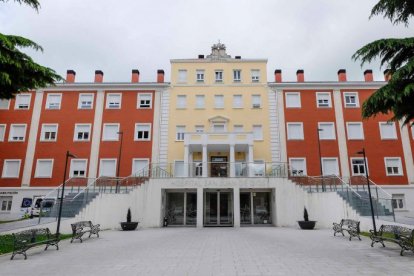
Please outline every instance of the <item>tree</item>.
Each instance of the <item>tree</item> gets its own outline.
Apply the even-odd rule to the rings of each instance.
[[[0,99],[6,99],[13,98],[17,93],[51,85],[62,79],[55,71],[47,67],[42,66],[36,63],[26,54],[20,51],[19,48],[31,48],[37,51],[43,51],[42,47],[34,42],[26,38],[18,36],[1,34],[0,32]],[[37,10],[40,8],[40,3],[36,0],[14,0],[21,4],[26,4]],[[8,0],[0,0],[0,2],[5,2]]]
[[[359,49],[352,57],[355,60],[361,60],[361,65],[368,63],[377,58],[381,59],[381,66],[386,66],[391,78],[388,83],[379,89],[373,94],[363,103],[362,112],[362,117],[367,118],[375,116],[380,113],[387,114],[392,112],[393,116],[391,120],[402,120],[404,125],[413,121],[414,117],[414,38],[404,38],[400,39],[392,38],[377,40],[366,45]],[[384,14],[384,17],[389,18],[393,24],[398,24],[402,23],[408,26],[410,18],[414,15],[414,0],[380,0],[372,9],[370,17],[380,14]]]

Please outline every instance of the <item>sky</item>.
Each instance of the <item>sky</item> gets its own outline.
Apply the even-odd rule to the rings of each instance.
[[[243,58],[268,58],[268,81],[274,81],[274,69],[282,69],[283,81],[296,81],[296,69],[305,69],[305,81],[336,81],[338,69],[346,69],[349,81],[362,81],[364,69],[373,69],[375,80],[383,80],[383,70],[377,62],[360,67],[360,62],[351,60],[352,54],[363,45],[381,38],[413,36],[413,29],[400,25],[396,26],[380,15],[369,19],[370,11],[379,0],[200,0],[40,0],[41,8],[38,12],[28,6],[20,5],[11,0],[5,3],[0,1],[0,33],[23,36],[36,42],[44,48],[44,52],[25,51],[37,62],[52,69],[65,78],[67,69],[76,70],[76,82],[93,82],[94,70],[104,71],[104,82],[130,82],[132,69],[140,69],[140,81],[155,81],[158,68],[166,72],[166,81],[170,81],[170,59],[185,58],[195,58],[200,54],[208,55],[211,51],[211,46],[219,41],[227,45],[227,53],[233,57],[239,54]]]

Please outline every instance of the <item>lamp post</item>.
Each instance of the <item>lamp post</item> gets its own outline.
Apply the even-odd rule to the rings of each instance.
[[[368,170],[367,171],[366,157],[365,148],[362,148],[362,150],[357,152],[357,154],[362,154],[363,156],[364,165],[367,182],[368,191],[369,195],[370,205],[372,218],[374,234],[376,235],[377,234],[376,227],[374,212],[372,199],[371,194],[370,184]]]
[[[118,157],[117,172],[117,178],[116,191],[114,192],[118,193],[119,191],[119,178],[120,170],[121,156],[122,152],[123,136],[123,131],[120,131],[116,133],[119,134],[120,138],[120,144]]]
[[[325,191],[324,182],[323,170],[321,156],[321,151],[320,138],[320,134],[319,132],[324,130],[318,127],[317,128],[318,145],[319,160],[320,170],[320,174],[322,177],[322,191]]]
[[[59,232],[60,228],[60,224],[62,212],[63,201],[65,186],[66,177],[67,169],[67,165],[69,157],[73,158],[77,158],[76,156],[67,151],[66,154],[65,165],[63,179],[62,186],[62,190],[60,199],[60,203],[58,217],[56,233],[57,237],[59,238],[60,233]]]

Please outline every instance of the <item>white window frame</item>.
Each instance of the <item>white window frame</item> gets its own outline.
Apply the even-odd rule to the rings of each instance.
[[[332,99],[331,92],[316,92],[316,100],[317,108],[332,108]],[[321,103],[319,101],[319,97],[323,95],[327,95],[329,96],[328,100],[328,104],[327,106],[321,106]],[[325,105],[325,103],[323,104]]]
[[[223,94],[217,94],[215,95],[214,96],[214,108],[217,109],[224,109],[225,105],[225,101],[224,96]],[[220,99],[221,98],[222,99],[221,106],[219,101],[218,103],[218,99]]]
[[[303,122],[289,122],[287,123],[286,124],[286,128],[287,140],[304,140],[304,131]],[[291,126],[292,125],[300,125],[301,127],[301,137],[290,137],[292,136],[289,132],[289,126]]]
[[[195,109],[204,109],[205,107],[205,95],[199,95],[201,94],[197,95],[196,96],[196,104]],[[199,102],[198,99],[202,99],[202,102]],[[201,103],[200,105],[198,104]]]
[[[322,172],[324,176],[328,174],[325,174],[325,170],[324,161],[327,160],[334,160],[336,161],[336,165],[337,173],[336,175],[339,175],[340,174],[340,170],[339,166],[338,159],[337,157],[322,157],[321,160],[322,168]]]
[[[6,131],[7,125],[5,124],[0,124],[0,129],[3,128],[3,132],[0,132],[0,142],[4,142],[5,138]]]
[[[4,108],[3,109],[0,105],[0,110],[9,110],[10,108],[10,101],[11,103],[10,99],[0,99],[0,101],[2,101],[6,102],[7,100],[7,106]]]
[[[306,158],[304,157],[291,157],[293,158],[289,158],[289,165],[292,177],[293,176],[306,176],[307,174],[307,169]],[[302,161],[303,163],[303,168],[301,173],[299,169],[296,173],[295,171],[297,170],[293,170],[292,163],[292,161]]]
[[[396,126],[395,122],[379,122],[380,136],[382,141],[383,140],[397,140],[398,138]],[[393,127],[393,135],[389,137],[384,137],[385,134],[383,129],[382,128],[383,125],[392,125]]]
[[[204,125],[195,125],[195,132],[198,133],[204,133],[204,128],[205,130]]]
[[[403,169],[402,164],[401,157],[384,157],[384,161],[385,167],[386,176],[403,176]],[[397,160],[399,161],[398,168],[399,173],[397,174],[393,173],[389,173],[387,168],[388,168],[387,164],[387,160]]]
[[[262,108],[262,102],[261,95],[259,94],[254,94],[252,95],[251,96],[251,104],[252,102],[251,108],[254,109],[258,109]],[[255,103],[255,99],[258,98],[258,103]]]
[[[119,141],[120,124],[121,123],[105,123],[103,124],[102,133],[102,141]],[[105,128],[111,126],[116,126],[117,128],[116,138],[106,138],[105,135]]]
[[[121,109],[122,101],[122,93],[107,93],[106,96],[106,109]],[[112,96],[117,96],[119,97],[119,101],[117,107],[116,105],[112,106],[110,105],[111,101],[110,103],[109,98]]]
[[[36,163],[35,176],[33,177],[38,178],[52,178],[54,162],[54,159],[37,159]],[[42,162],[51,162],[51,164],[50,173],[47,175],[39,175],[39,169],[40,171],[39,163],[41,163]]]
[[[354,164],[353,163],[354,160],[359,160],[364,161],[364,158],[362,157],[354,157],[350,158],[350,168],[352,176],[364,176],[367,174],[365,173],[355,173],[353,169]],[[369,174],[369,169],[367,157],[365,160],[368,174]],[[365,166],[364,163],[361,165],[363,166]],[[365,167],[364,167],[364,171],[365,169]]]
[[[237,124],[233,125],[233,132],[236,133],[243,133],[244,131],[244,126],[240,124]]]
[[[146,167],[150,164],[150,159],[148,158],[133,158],[132,161],[132,170],[131,175],[135,175],[133,174],[140,172],[138,171],[137,170],[135,166],[135,161],[146,161],[147,164]]]
[[[318,122],[318,129],[323,129],[323,130],[319,131],[319,136],[320,140],[336,140],[336,134],[335,123],[333,122]],[[332,132],[329,134],[332,135],[328,137],[324,137],[325,132],[326,133],[325,129],[322,127],[324,125],[328,125],[332,126]]]
[[[285,95],[285,107],[288,108],[301,108],[301,96],[300,92],[286,92]],[[288,104],[288,96],[297,96],[298,100],[299,101],[294,104]]]
[[[27,124],[11,124],[10,126],[9,137],[8,141],[11,142],[25,142],[26,138],[27,128]],[[14,132],[13,127],[17,127],[19,126],[24,126],[24,135],[22,140],[16,140],[12,139],[13,137]]]
[[[99,164],[99,177],[117,177],[117,159],[115,158],[101,158]],[[103,167],[103,163],[106,161],[114,162],[114,175],[103,175],[103,170],[102,172]]]
[[[187,83],[188,79],[188,71],[185,69],[179,69],[178,72],[178,83]]]
[[[31,101],[31,93],[20,93],[15,96],[15,105],[14,109],[17,110],[28,110],[30,109]],[[21,103],[22,104],[19,99],[22,97],[28,97],[28,103],[27,108],[20,108]]]
[[[242,76],[241,78],[242,73],[242,70],[240,69],[234,69],[233,72],[233,82],[241,82]],[[236,72],[238,72],[238,76],[236,76]]]
[[[153,98],[152,93],[138,93],[137,108],[140,109],[152,109]],[[150,98],[150,100],[149,107],[145,105],[149,105],[147,104],[143,104],[146,106],[142,106],[141,101],[141,97],[143,97],[144,96],[149,96]],[[148,99],[147,100],[144,99],[146,102]]]
[[[244,108],[243,107],[243,95],[241,94],[237,94],[233,95],[233,108],[238,109]],[[240,105],[237,105],[236,97],[237,98],[239,97],[240,99]]]
[[[92,129],[91,124],[83,123],[77,123],[76,125],[75,123],[74,134],[74,141],[79,142],[87,142],[91,140],[92,133]],[[77,128],[81,126],[88,126],[89,128],[89,132],[88,139],[79,139],[77,133],[78,135],[78,131]]]
[[[46,105],[45,109],[52,110],[59,110],[61,109],[62,97],[62,93],[48,93],[47,96]],[[52,104],[56,104],[50,101],[52,97],[59,97],[59,101],[57,106],[51,105]]]
[[[403,194],[392,194],[392,199],[393,210],[396,211],[406,210],[407,209],[406,206],[405,195]],[[401,208],[399,207],[398,200],[401,200],[403,205],[403,207]],[[394,201],[396,201],[396,207],[393,205]]]
[[[79,94],[78,105],[78,109],[82,109],[89,110],[93,109],[94,103],[94,94],[92,93],[81,93]],[[84,96],[92,96],[90,108],[89,106],[86,107],[82,106],[82,97]]]
[[[223,83],[224,77],[224,75],[223,70],[215,70],[214,74],[215,78],[215,82],[218,83]]]
[[[201,69],[197,69],[196,72],[196,82],[199,83],[203,83],[205,79],[205,70]]]
[[[345,92],[343,93],[344,107],[347,108],[358,108],[360,107],[359,102],[359,97],[358,92]],[[349,97],[350,96],[354,96],[355,98],[355,103],[347,103],[347,97]]]
[[[54,124],[44,123],[46,124],[42,124],[41,133],[40,141],[45,142],[53,142],[57,141],[58,133],[58,124]],[[56,131],[55,138],[56,139],[46,139],[45,136],[46,131],[45,128],[47,127],[55,127],[55,133]]]
[[[87,177],[88,170],[87,172],[88,166],[88,159],[72,158],[74,159],[71,159],[69,175],[70,177],[74,177],[85,178]],[[85,163],[85,175],[83,176],[74,176],[73,163],[77,161],[84,161]]]
[[[252,83],[256,83],[260,82],[260,69],[252,69],[251,72],[251,81]]]
[[[263,125],[258,124],[254,124],[252,127],[253,136],[253,140],[256,141],[263,141],[264,137],[263,129]],[[255,133],[254,131],[255,127],[260,127],[260,131],[261,130],[259,134],[261,134],[257,137],[255,137]]]
[[[174,169],[173,167],[174,171],[174,177],[185,177],[185,167],[184,160],[174,160]],[[183,164],[182,168],[183,166],[183,170],[182,175],[177,175],[176,173],[176,169],[177,163],[181,163]]]
[[[176,129],[175,141],[179,142],[183,142],[185,138],[185,134],[186,126],[184,125],[178,125],[177,124]]]
[[[223,133],[227,131],[227,124],[224,122],[216,122],[212,123],[211,127],[212,127],[211,131],[215,133]],[[218,129],[215,128],[220,127],[222,126],[223,127],[222,130]]]
[[[362,140],[366,139],[364,137],[364,132],[363,123],[361,122],[346,122],[347,132],[347,136],[348,140]],[[357,137],[353,138],[355,137],[350,137],[350,131],[349,126],[351,125],[359,125],[360,127],[361,133],[361,137],[355,138]]]
[[[21,159],[4,159],[3,166],[2,174],[2,178],[13,178],[15,179],[19,178],[20,174],[21,164]],[[7,170],[7,165],[5,165],[9,162],[18,162],[18,165],[17,176],[11,176],[5,175],[5,174]]]
[[[186,109],[187,107],[187,95],[185,95],[179,94],[181,95],[177,95],[176,104],[176,108],[179,109]],[[181,102],[180,98],[184,100]]]
[[[11,209],[13,205],[13,196],[3,195],[1,196],[0,197],[0,213],[10,213]],[[2,208],[3,202],[6,202],[6,208],[4,211]]]
[[[134,141],[151,141],[151,132],[152,124],[150,123],[137,123],[135,124]],[[138,138],[138,127],[140,126],[149,126],[148,133],[148,138]]]

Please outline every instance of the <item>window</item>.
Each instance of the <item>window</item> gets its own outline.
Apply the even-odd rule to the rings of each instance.
[[[233,95],[233,108],[243,108],[243,100],[242,95]]]
[[[4,160],[2,175],[2,178],[18,178],[19,176],[21,160],[17,159],[11,159],[7,160],[8,159]]]
[[[91,125],[89,124],[75,124],[74,141],[89,141],[90,139],[90,133]]]
[[[121,97],[122,97],[120,93],[109,93],[107,94],[106,103],[106,108],[109,109],[120,109],[121,107]]]
[[[259,95],[252,95],[252,108],[261,108],[261,96]]]
[[[401,158],[397,157],[387,158],[386,156],[385,160],[386,174],[388,176],[399,176],[403,175],[402,172]]]
[[[203,95],[196,95],[196,108],[199,109],[203,109],[205,106],[205,96]]]
[[[115,177],[116,175],[116,164],[117,160],[115,159],[100,159],[99,176],[108,177]]]
[[[322,123],[318,123],[318,127],[319,135],[320,140],[332,140],[336,139],[334,123],[326,122]]]
[[[198,133],[203,133],[204,131],[204,126],[202,125],[196,125],[195,128],[195,132]]]
[[[58,124],[42,124],[41,135],[40,141],[56,141],[57,139]]]
[[[286,108],[301,108],[301,100],[300,93],[298,92],[287,92],[289,93],[285,93],[285,100]]]
[[[119,124],[104,124],[103,127],[103,132],[102,141],[118,141],[119,139]]]
[[[381,122],[379,123],[380,127],[380,131],[381,139],[384,140],[390,140],[397,139],[397,134],[395,124],[394,122]]]
[[[322,158],[322,167],[323,175],[339,175],[338,159],[336,158]]]
[[[174,164],[174,177],[183,177],[184,175],[184,161],[175,161]]]
[[[218,123],[214,123],[212,126],[212,131],[215,132],[224,132],[226,131],[226,127],[225,124]]]
[[[50,178],[52,177],[53,163],[53,159],[37,159],[37,161],[35,173],[35,178]]]
[[[199,82],[204,82],[204,70],[196,70],[196,81]]]
[[[347,122],[347,130],[348,140],[363,140],[364,138],[363,126],[362,122]]]
[[[10,101],[9,99],[0,99],[0,110],[7,110],[9,109]]]
[[[233,127],[233,131],[236,133],[242,133],[244,131],[243,126],[244,125],[234,125]]]
[[[61,105],[61,102],[62,94],[47,94],[46,107],[46,109],[60,109]]]
[[[223,71],[219,70],[220,71],[215,71],[215,81],[218,82],[223,82]]]
[[[6,129],[6,125],[5,124],[1,124],[0,127],[0,141],[4,141],[5,133]]]
[[[331,93],[329,92],[318,92],[316,93],[317,103],[317,107],[320,108],[328,108],[332,107],[331,100]]]
[[[306,159],[304,158],[289,158],[290,167],[290,171],[292,176],[300,176],[307,175],[306,164]]]
[[[348,108],[354,108],[359,107],[359,102],[358,93],[356,92],[348,92],[344,93],[344,99],[345,107]]]
[[[265,175],[265,162],[262,160],[254,160],[253,169],[254,176],[260,177]]]
[[[134,160],[133,158],[132,170],[132,174],[136,176],[148,176],[149,170],[149,160],[147,159],[139,159],[135,158]]]
[[[17,96],[16,94],[15,109],[29,109],[30,105],[31,98],[31,94],[18,94]]]
[[[150,134],[151,128],[151,124],[136,124],[135,129],[136,136],[135,139],[137,141],[147,141],[151,140],[151,136]]]
[[[9,139],[9,141],[24,141],[25,139],[26,129],[26,125],[24,124],[12,124],[10,128]]]
[[[147,94],[139,93],[138,96],[139,108],[152,108],[152,94]]]
[[[303,140],[304,138],[303,123],[299,122],[297,123],[287,123],[287,139],[290,140]]]
[[[186,83],[187,81],[187,70],[178,70],[178,82],[181,83]]]
[[[252,82],[259,82],[260,80],[260,70],[254,69],[255,70],[251,70],[251,78]]]
[[[176,126],[176,141],[184,141],[185,130],[185,126]]]
[[[79,96],[78,109],[92,109],[93,104],[93,100],[94,96],[93,94],[80,94]]]
[[[12,202],[12,196],[0,196],[0,207],[2,212],[6,212],[11,210]]]
[[[214,96],[215,104],[215,108],[224,108],[224,95],[216,95]]]
[[[404,210],[405,208],[405,199],[404,194],[392,194],[392,205],[394,210]]]
[[[241,80],[241,70],[237,69],[238,70],[233,70],[233,81],[236,82],[240,82]]]
[[[263,135],[262,126],[260,125],[253,125],[253,136],[254,140],[263,140]]]
[[[186,107],[186,95],[177,95],[177,108],[181,109],[185,109]]]
[[[87,160],[85,159],[71,159],[70,172],[70,177],[86,177]]]
[[[361,175],[365,176],[366,175],[365,168],[364,159],[362,158],[351,158],[351,163],[352,175],[357,176],[357,175]],[[368,168],[368,165],[367,166]]]

